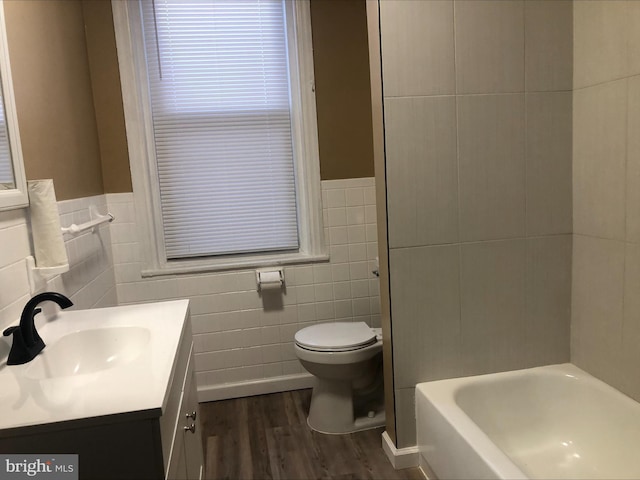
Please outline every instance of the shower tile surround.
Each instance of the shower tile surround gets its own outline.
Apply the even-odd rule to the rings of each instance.
[[[572,173],[572,2],[535,0],[438,0],[426,2],[382,1],[380,8],[385,125],[391,313],[395,382],[397,447],[415,446],[415,421],[412,406],[414,385],[423,381],[506,370],[568,361],[571,293]]]
[[[573,112],[574,228],[571,354],[572,362],[640,402],[640,382],[637,374],[640,357],[640,234],[640,88],[640,1],[594,1],[574,3],[574,108]]]
[[[373,178],[322,181],[322,192],[325,238],[330,254],[330,262],[285,267],[286,290],[284,294],[275,293],[277,299],[281,299],[282,307],[268,307],[273,300],[268,293],[264,304],[256,289],[255,270],[247,270],[189,275],[142,278],[140,273],[142,266],[132,193],[107,195],[110,210],[119,220],[111,226],[114,263],[119,305],[176,298],[189,298],[191,302],[197,380],[202,401],[223,398],[220,386],[295,376],[304,376],[308,386],[311,379],[298,361],[293,348],[294,333],[303,327],[326,321],[363,321],[372,326],[380,325],[378,279],[372,273],[377,255],[377,239],[375,201],[375,182]]]

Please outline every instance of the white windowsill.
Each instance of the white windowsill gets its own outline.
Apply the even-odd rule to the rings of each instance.
[[[219,261],[215,261],[207,260],[177,261],[158,268],[148,268],[141,271],[142,278],[167,275],[194,274],[201,273],[249,269],[277,266],[303,264],[324,262],[328,262],[330,258],[328,254],[317,254],[313,255],[296,253],[288,254],[276,255],[266,258],[263,256],[240,259],[236,258]]]

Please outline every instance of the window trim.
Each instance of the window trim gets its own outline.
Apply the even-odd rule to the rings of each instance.
[[[144,257],[142,277],[270,266],[326,261],[330,258],[326,250],[322,214],[320,175],[310,10],[309,0],[285,1],[287,33],[291,78],[292,124],[300,248],[298,252],[280,252],[173,260],[166,260],[160,205],[159,189],[153,186],[151,179],[155,177],[155,156],[149,92],[146,76],[146,67],[140,4],[136,1],[111,0],[119,65],[135,206],[140,241]]]
[[[13,188],[0,190],[0,212],[28,207],[29,202],[20,133],[16,105],[6,28],[6,20],[4,10],[4,0],[0,0],[0,86],[1,90],[0,101],[4,101],[4,119],[7,136],[8,148],[10,152],[9,159],[9,170],[13,176]]]

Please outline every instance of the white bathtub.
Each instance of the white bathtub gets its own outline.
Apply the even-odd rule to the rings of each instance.
[[[640,479],[640,404],[569,363],[517,371],[417,384],[416,391],[417,436],[421,464],[426,463],[439,479]]]

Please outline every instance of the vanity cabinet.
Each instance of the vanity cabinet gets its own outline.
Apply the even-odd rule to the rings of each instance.
[[[170,392],[170,402],[174,402],[179,398],[178,405],[175,411],[172,404],[166,409],[165,414],[160,419],[161,438],[165,471],[167,479],[198,479],[203,477],[203,453],[197,392],[193,364],[193,349],[192,342],[190,341],[183,346],[184,350],[183,354],[189,351],[184,360],[180,354],[178,360],[186,363],[184,370],[180,368]],[[189,341],[192,337],[189,328]],[[175,416],[173,416],[173,411],[177,412]]]
[[[203,478],[203,453],[193,358],[193,342],[187,300],[146,305],[106,309],[118,314],[113,318],[121,318],[121,312],[133,308],[138,315],[143,311],[149,318],[150,330],[164,321],[163,330],[156,335],[152,332],[149,358],[141,361],[141,365],[127,364],[122,366],[122,376],[131,375],[117,383],[120,374],[113,370],[110,377],[89,377],[80,375],[63,383],[57,379],[39,381],[37,387],[29,382],[28,387],[17,388],[9,409],[20,414],[33,403],[33,412],[56,419],[48,422],[43,418],[37,423],[11,428],[0,428],[0,454],[79,454],[79,475],[80,479],[195,480]],[[169,345],[154,345],[155,338],[161,342],[165,335],[176,335]],[[63,419],[71,413],[55,409],[75,410],[76,418]],[[87,405],[90,401],[95,403],[102,399],[105,405]],[[110,409],[109,414],[91,414]],[[153,357],[166,360],[165,366]],[[164,320],[160,316],[177,318]],[[0,417],[0,422],[11,420]],[[12,413],[5,410],[1,416]],[[78,411],[85,412],[78,418]],[[0,384],[3,376],[0,371]]]
[[[175,431],[173,436],[172,447],[167,466],[167,479],[197,479],[203,477],[203,453],[197,393],[195,386],[195,375],[190,367],[185,380],[185,386],[182,397],[182,402],[177,419]]]

